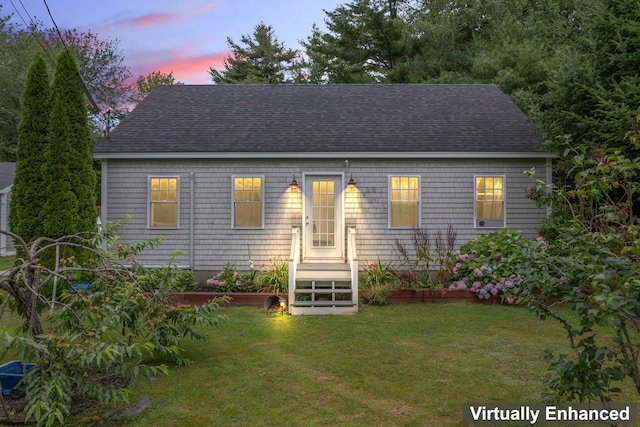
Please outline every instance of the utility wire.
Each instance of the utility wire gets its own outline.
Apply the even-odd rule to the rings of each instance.
[[[21,0],[19,0],[21,4],[31,23],[31,34],[34,39],[42,49],[45,55],[55,64],[55,61],[52,55],[52,50],[44,38],[40,34],[37,30],[36,24],[34,23]],[[24,24],[26,29],[30,28],[30,26],[23,17],[19,10],[15,5],[12,0],[10,2],[19,17]],[[40,35],[43,41],[41,41],[36,34]]]
[[[93,98],[81,76],[76,69],[75,77],[79,82],[82,88],[91,104],[94,114],[99,114],[100,110]],[[56,31],[60,39],[65,50],[71,61],[75,64],[75,62],[72,57],[59,29],[53,17],[49,7],[46,0],[43,0],[49,15]]]

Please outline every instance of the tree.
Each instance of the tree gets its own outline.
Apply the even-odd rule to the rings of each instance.
[[[42,221],[45,235],[52,238],[74,234],[84,231],[89,232],[94,230],[97,216],[94,191],[96,178],[92,163],[88,117],[84,102],[84,93],[76,77],[77,68],[72,57],[66,51],[59,54],[52,90],[53,102],[49,127],[49,145],[45,155],[44,173],[48,180],[48,197],[44,208]]]
[[[44,213],[44,206],[48,196],[48,190],[46,184],[48,179],[43,173],[44,154],[47,148],[49,125],[49,117],[51,113],[50,88],[46,64],[41,54],[36,54],[28,73],[23,98],[22,115],[19,127],[17,151],[16,173],[12,190],[9,217],[9,226],[12,231],[22,237],[25,241],[30,242],[43,235],[42,219],[39,214]]]
[[[0,161],[15,161],[15,155],[18,137],[18,126],[21,115],[22,97],[25,87],[26,72],[33,58],[35,51],[31,46],[32,42],[27,34],[9,21],[10,17],[0,17],[0,87],[2,91],[2,102],[0,102]]]
[[[220,84],[258,83],[263,84],[293,83],[292,71],[299,56],[299,51],[287,48],[278,41],[271,26],[261,23],[254,27],[253,35],[242,35],[241,40],[245,47],[235,43],[231,38],[227,39],[228,46],[232,50],[232,54],[224,60],[224,71],[220,71],[210,68],[210,73],[214,82]]]
[[[564,210],[570,216],[544,251],[527,254],[527,258],[517,267],[521,278],[510,296],[537,313],[542,319],[549,318],[557,320],[567,332],[571,354],[557,354],[547,349],[545,358],[549,365],[545,393],[549,399],[557,401],[610,401],[620,390],[617,384],[629,377],[640,394],[640,324],[640,228],[637,215],[633,207],[640,190],[640,158],[629,158],[619,149],[596,149],[581,146],[570,160],[578,172],[573,175],[573,186],[559,187],[538,180],[531,193],[535,200],[556,210]],[[637,123],[624,140],[628,143],[638,146]],[[557,308],[561,303],[564,309]]]
[[[44,52],[46,61],[51,70],[55,69],[55,58],[65,49],[56,29],[46,28],[42,23],[37,23],[28,29],[9,21],[10,16],[0,17],[0,84],[3,101],[0,105],[0,161],[15,161],[15,153],[17,142],[17,131],[27,70],[35,52]],[[130,70],[124,63],[123,53],[118,49],[118,40],[102,40],[93,32],[81,33],[74,29],[62,32],[62,38],[67,48],[74,54],[78,62],[78,70],[93,98],[101,110],[101,114],[93,113],[91,117],[92,135],[94,143],[103,136],[108,122],[112,125],[128,113],[132,102],[133,88],[126,82],[131,76]],[[103,115],[108,111],[112,120],[106,120]]]
[[[637,7],[637,2],[625,0],[575,0],[575,11],[565,23],[565,46],[562,64],[553,71],[548,82],[549,90],[543,99],[541,122],[548,138],[554,138],[558,135],[571,135],[571,144],[578,146],[601,147],[620,147],[627,156],[636,156],[640,151],[620,139],[619,135],[623,134],[640,110],[640,76],[637,66],[640,56],[640,34],[637,23],[640,19],[640,12]],[[564,138],[556,139],[556,148],[561,152],[568,147]],[[566,171],[571,167],[568,159],[561,167]]]
[[[29,244],[13,233],[0,231],[12,237],[23,255],[0,279],[0,289],[14,299],[20,315],[25,322],[25,327],[0,332],[0,345],[4,350],[17,353],[22,361],[36,365],[25,374],[22,389],[25,393],[26,409],[23,419],[35,419],[38,426],[64,425],[73,408],[73,398],[82,396],[100,404],[111,404],[127,400],[127,390],[112,386],[111,379],[130,381],[140,375],[150,376],[167,373],[169,369],[162,362],[168,360],[182,367],[191,363],[184,355],[182,340],[186,338],[201,340],[207,338],[201,328],[218,325],[224,319],[216,313],[219,303],[227,299],[213,300],[201,306],[180,305],[169,293],[170,278],[176,268],[159,269],[155,274],[159,286],[147,290],[141,284],[150,273],[135,261],[139,251],[158,244],[160,237],[126,246],[113,247],[115,240],[111,224],[107,224],[103,234],[83,233],[53,239],[42,237]],[[76,257],[62,258],[54,268],[42,265],[41,258],[52,251],[63,253],[86,253],[91,260],[91,264],[79,264]],[[91,293],[74,293],[65,290],[76,282],[80,275],[91,284]],[[45,290],[57,279],[58,295]],[[36,305],[47,306],[46,319]],[[101,250],[102,243],[109,247],[108,251]]]
[[[309,60],[308,68],[310,82],[349,83],[374,83],[378,82],[403,83],[408,81],[407,71],[405,61],[413,45],[412,40],[408,38],[405,23],[400,15],[400,7],[407,1],[397,0],[357,0],[351,3],[338,7],[333,11],[324,11],[327,16],[325,22],[330,32],[322,33],[315,25],[311,35],[304,44]]]
[[[180,82],[176,82],[174,77],[171,71],[167,74],[155,70],[145,77],[145,76],[140,75],[136,81],[135,88],[136,89],[135,93],[132,97],[132,100],[137,103],[141,102],[157,85],[175,85],[173,84],[181,85],[185,83]]]

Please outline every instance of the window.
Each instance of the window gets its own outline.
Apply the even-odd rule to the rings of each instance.
[[[233,177],[233,228],[263,228],[263,177]]]
[[[149,227],[178,227],[178,186],[179,177],[149,177]]]
[[[389,224],[391,228],[407,228],[420,226],[420,180],[418,176],[390,176],[389,217]]]
[[[498,176],[475,176],[475,225],[479,227],[505,227],[504,214],[504,177]]]

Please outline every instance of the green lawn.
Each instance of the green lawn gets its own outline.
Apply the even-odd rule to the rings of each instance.
[[[6,270],[10,268],[14,265],[15,256],[3,256],[5,257],[0,257],[0,270]]]
[[[170,375],[152,381],[141,379],[131,385],[131,407],[145,397],[152,398],[152,405],[139,416],[118,421],[116,425],[133,426],[299,426],[462,426],[461,410],[463,403],[492,402],[536,403],[540,401],[541,380],[546,372],[541,356],[544,348],[565,349],[564,330],[551,321],[540,322],[526,309],[509,306],[474,304],[417,304],[376,307],[362,306],[359,314],[350,316],[292,316],[268,315],[261,309],[245,307],[222,309],[230,321],[211,331],[208,342],[187,342],[187,355],[195,362],[191,368],[173,368]],[[618,402],[640,402],[629,382]]]

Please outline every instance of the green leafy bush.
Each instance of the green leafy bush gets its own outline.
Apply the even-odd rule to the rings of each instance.
[[[257,273],[255,281],[257,286],[260,291],[276,293],[285,293],[288,289],[288,263],[276,258],[271,258],[268,267],[263,264],[260,267],[260,271]]]
[[[38,426],[64,425],[73,405],[73,399],[80,396],[106,404],[127,399],[127,389],[113,388],[105,379],[116,377],[129,381],[140,375],[156,375],[167,372],[166,362],[182,365],[191,364],[184,354],[182,342],[185,338],[200,340],[206,339],[204,328],[220,324],[225,318],[216,312],[221,299],[198,306],[181,305],[172,297],[170,282],[165,273],[174,273],[174,268],[159,269],[156,282],[149,281],[145,269],[136,262],[136,253],[161,241],[157,238],[127,246],[120,244],[112,251],[101,250],[102,242],[115,243],[111,224],[106,224],[102,234],[64,236],[58,239],[40,238],[28,245],[18,235],[5,231],[21,248],[23,255],[0,279],[0,288],[14,300],[25,326],[13,332],[0,332],[0,345],[7,351],[16,351],[20,360],[37,365],[24,376],[26,418],[34,418]],[[42,252],[59,249],[62,254],[68,248],[93,254],[93,261],[86,266],[79,266],[74,259],[61,260],[54,269],[40,263]],[[80,273],[91,278],[91,293],[68,294],[65,286],[59,286],[55,300],[48,290],[54,277],[64,285],[72,285]],[[46,308],[46,323],[37,303]],[[123,259],[131,268],[120,264]],[[158,286],[149,287],[150,282]]]
[[[518,268],[524,261],[546,247],[544,239],[540,238],[534,240],[525,238],[517,231],[506,229],[500,229],[489,234],[484,235],[461,246],[460,250],[456,252],[456,263],[453,267],[452,281],[449,288],[456,289],[470,289],[477,294],[479,299],[488,299],[502,291],[513,287],[519,273]],[[509,298],[506,302],[513,303],[513,299]]]
[[[177,267],[174,260],[177,256],[181,255],[181,251],[173,251],[170,260],[164,267],[156,268],[147,268],[137,265],[135,271],[139,285],[146,291],[153,292],[151,291],[162,290],[169,292],[185,292],[197,290],[198,286],[192,271],[188,269],[182,269]]]
[[[207,285],[212,286],[216,292],[253,292],[257,291],[256,280],[257,271],[253,269],[244,273],[240,273],[239,271],[234,265],[227,263],[221,272],[218,273],[207,281]]]
[[[637,203],[640,192],[640,158],[629,159],[618,149],[589,149],[579,146],[571,159],[573,184],[560,188],[551,183],[536,180],[531,192],[532,198],[541,206],[550,206],[555,210],[566,212],[569,219],[556,230],[555,237],[544,250],[526,259],[521,259],[518,268],[520,281],[507,292],[520,303],[527,306],[542,319],[555,319],[566,330],[571,352],[557,354],[547,349],[545,359],[549,366],[549,373],[545,379],[544,399],[554,401],[611,401],[620,391],[619,383],[627,378],[633,381],[636,388],[640,393],[640,337],[639,333],[640,305],[640,222],[637,216]],[[627,141],[640,149],[640,127],[637,121],[626,136]],[[555,306],[560,304],[567,309],[559,311]],[[535,171],[531,169],[528,174],[533,179]]]
[[[397,284],[397,279],[392,269],[378,260],[378,264],[371,263],[360,272],[359,277],[359,287],[368,291],[363,294],[363,301],[368,304],[377,305],[385,305],[392,288]]]

